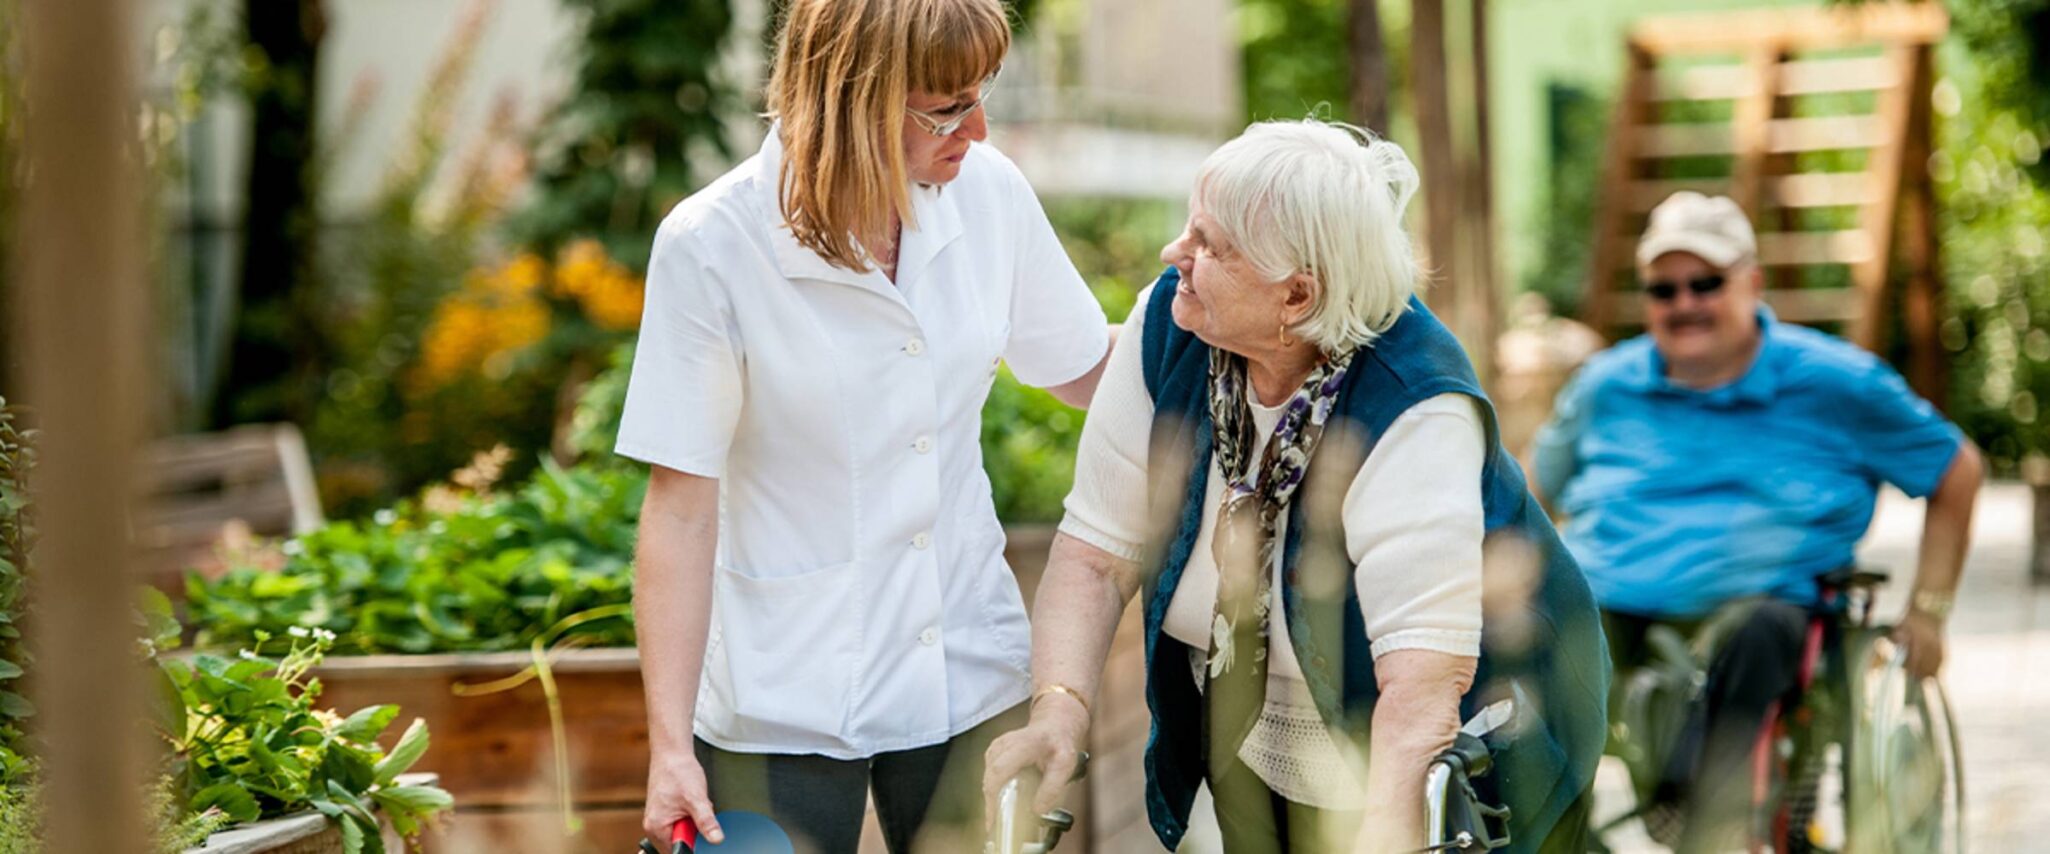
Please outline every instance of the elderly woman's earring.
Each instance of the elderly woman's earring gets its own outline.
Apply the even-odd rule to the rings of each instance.
[[[1278,327],[1278,339],[1281,346],[1286,347],[1293,346],[1297,341],[1289,336],[1287,329],[1287,321],[1282,321]]]

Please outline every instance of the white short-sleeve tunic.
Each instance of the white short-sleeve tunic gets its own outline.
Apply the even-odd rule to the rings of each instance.
[[[759,153],[675,208],[659,227],[650,261],[644,318],[616,450],[624,456],[720,481],[721,503],[712,622],[694,727],[696,735],[725,750],[856,758],[939,743],[1028,698],[1029,630],[1019,590],[1002,556],[1003,540],[980,452],[981,411],[1001,361],[1027,384],[1052,387],[1078,378],[1103,360],[1108,344],[1104,314],[1060,246],[1033,192],[1013,164],[988,145],[973,145],[957,179],[941,187],[914,187],[914,221],[903,229],[897,279],[839,269],[796,242],[781,215],[776,192],[782,151],[773,130]]]

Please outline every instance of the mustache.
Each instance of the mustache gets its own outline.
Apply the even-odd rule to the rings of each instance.
[[[1711,313],[1695,311],[1696,312],[1673,312],[1664,319],[1663,325],[1670,327],[1693,325],[1708,325],[1713,323],[1714,317]]]

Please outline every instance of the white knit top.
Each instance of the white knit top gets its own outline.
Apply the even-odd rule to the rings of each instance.
[[[1424,649],[1465,656],[1479,655],[1484,515],[1479,486],[1486,439],[1474,400],[1452,393],[1423,401],[1396,419],[1370,453],[1344,496],[1342,514],[1364,622],[1375,658],[1400,649]],[[1079,451],[1075,486],[1067,498],[1061,531],[1126,559],[1138,559],[1146,523],[1147,459],[1153,413],[1139,355],[1146,293],[1125,326],[1090,409]],[[1358,809],[1363,805],[1364,757],[1329,730],[1314,706],[1283,620],[1269,626],[1269,674],[1265,708],[1238,755],[1276,793],[1296,803],[1327,809]],[[1166,615],[1164,632],[1193,649],[1191,665],[1200,686],[1203,682],[1218,580],[1210,544],[1225,480],[1214,461],[1209,469],[1202,528]],[[1258,440],[1250,458],[1258,460],[1281,413],[1254,400],[1250,402]],[[1271,614],[1281,614],[1278,554]],[[1275,536],[1286,536],[1286,517]]]

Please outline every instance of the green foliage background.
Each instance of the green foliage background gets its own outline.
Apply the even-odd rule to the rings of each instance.
[[[999,517],[1009,524],[1057,522],[1061,515],[1061,504],[1072,482],[1075,459],[1084,414],[1056,401],[1049,393],[1018,384],[1007,368],[1001,371],[983,413],[982,447]],[[1163,267],[1158,259],[1160,247],[1181,229],[1181,205],[1172,202],[1077,198],[1047,200],[1046,211],[1060,239],[1112,323],[1121,323],[1131,310],[1138,290],[1151,283]]]
[[[734,26],[729,0],[564,0],[582,17],[583,34],[572,93],[559,104],[538,140],[533,202],[510,223],[515,241],[548,255],[569,239],[586,236],[601,238],[610,256],[639,269],[645,266],[656,226],[667,211],[733,159],[722,124],[734,115],[741,97],[722,71],[723,48]]]
[[[2050,429],[2043,406],[2050,401],[2050,21],[2050,3],[2045,0],[1957,0],[1951,4],[1954,34],[1936,101],[1941,149],[1930,165],[1945,200],[1940,236],[1952,314],[1942,329],[1944,344],[1955,354],[1950,411],[1984,449],[1998,472],[2050,484]]]
[[[343,363],[327,377],[328,394],[309,428],[310,445],[320,458],[323,496],[333,516],[359,516],[432,482],[494,444],[514,449],[513,475],[522,476],[553,446],[559,419],[574,397],[563,394],[589,378],[623,336],[559,311],[547,337],[474,380],[449,384],[422,395],[406,395],[401,385],[420,357],[420,344],[437,305],[461,284],[465,272],[507,250],[530,250],[547,259],[571,239],[596,238],[611,258],[639,272],[645,265],[655,228],[665,212],[731,160],[723,124],[739,110],[740,98],[718,64],[734,24],[729,0],[564,0],[580,24],[572,87],[533,138],[534,173],[519,208],[504,215],[487,202],[438,221],[425,216],[427,192],[446,145],[449,122],[437,116],[454,102],[454,92],[429,92],[419,104],[417,154],[386,183],[387,191],[368,222],[346,234],[325,267],[338,282],[335,319]]]

